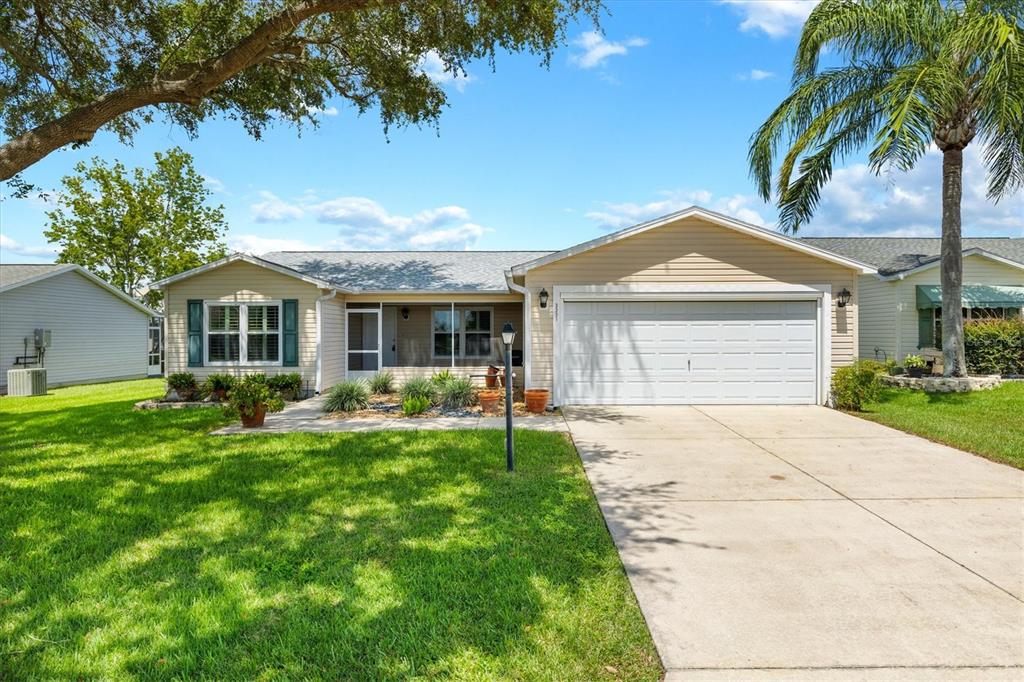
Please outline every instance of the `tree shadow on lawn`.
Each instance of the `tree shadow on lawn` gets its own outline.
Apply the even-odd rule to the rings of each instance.
[[[19,465],[0,479],[0,677],[179,677],[252,678],[265,675],[374,679],[422,675],[521,676],[524,659],[538,658],[551,677],[594,677],[608,664],[658,677],[645,630],[623,626],[626,616],[640,618],[628,589],[610,589],[622,572],[572,448],[560,435],[524,433],[518,438],[519,471],[510,476],[503,471],[502,435],[498,432],[400,433],[210,437],[199,434],[219,418],[187,412],[115,414],[114,428],[103,429],[103,409],[87,407],[43,416],[0,438],[4,461]],[[608,628],[600,662],[586,662],[587,645],[574,642],[602,627]],[[55,451],[35,449],[57,430],[65,435]]]
[[[890,403],[904,397],[909,393],[911,398],[917,398],[931,405],[942,405],[957,406],[966,405],[971,401],[970,393],[936,393],[920,391],[913,389],[901,389],[887,388],[882,390],[876,402],[880,404]]]

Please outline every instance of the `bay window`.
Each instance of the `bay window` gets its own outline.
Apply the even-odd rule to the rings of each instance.
[[[206,362],[211,365],[228,364],[258,365],[263,364],[280,364],[281,358],[281,302],[227,303],[207,301],[205,318],[206,322]]]

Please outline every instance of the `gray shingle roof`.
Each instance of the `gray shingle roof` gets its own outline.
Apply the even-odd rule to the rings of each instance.
[[[293,269],[306,275],[330,281],[343,288],[360,291],[508,291],[504,273],[513,266],[552,253],[548,251],[393,251],[371,252],[349,251],[311,252],[282,251],[263,254],[261,258]]]
[[[808,237],[800,240],[815,246],[873,265],[884,276],[892,275],[936,261],[940,256],[941,242],[939,238],[834,237]],[[963,238],[963,250],[978,248],[1008,259],[1024,264],[1024,238]]]
[[[74,266],[67,264],[0,264],[0,287],[6,287],[31,278],[65,269],[69,269]]]

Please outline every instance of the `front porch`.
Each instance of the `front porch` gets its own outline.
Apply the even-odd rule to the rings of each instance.
[[[428,377],[443,371],[472,378],[476,383],[484,383],[489,366],[505,367],[500,331],[505,322],[511,322],[517,331],[512,352],[514,385],[523,385],[523,354],[524,332],[523,305],[521,301],[498,300],[494,301],[412,303],[396,302],[347,302],[345,308],[345,378],[368,378],[380,371],[389,371],[398,385],[414,377]]]

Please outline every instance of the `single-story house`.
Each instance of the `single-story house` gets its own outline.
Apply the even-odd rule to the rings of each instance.
[[[165,292],[167,372],[190,371],[201,377],[213,372],[298,372],[319,392],[346,378],[369,376],[383,368],[399,379],[447,370],[478,377],[501,359],[501,326],[510,321],[517,330],[513,353],[517,376],[528,387],[551,388],[553,404],[825,403],[832,368],[852,362],[858,355],[859,279],[877,271],[861,261],[702,208],[694,207],[558,251],[364,252],[277,252],[258,257],[236,254],[153,284]]]
[[[805,243],[872,265],[878,273],[861,275],[859,283],[859,357],[882,360],[895,359],[900,363],[907,354],[917,354],[941,362],[941,313],[940,260],[941,242],[940,238],[806,238]],[[963,313],[966,320],[983,318],[1021,316],[1024,309],[1024,238],[964,238],[963,246]]]
[[[26,360],[40,359],[47,372],[48,386],[53,386],[137,378],[160,374],[160,330],[157,313],[80,266],[72,264],[1,264],[0,269],[0,392],[6,392],[7,370],[26,366]],[[49,330],[50,343],[41,358],[36,354],[35,329]]]

